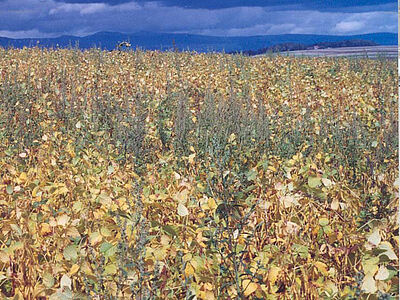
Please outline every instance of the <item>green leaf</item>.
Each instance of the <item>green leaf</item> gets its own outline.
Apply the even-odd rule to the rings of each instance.
[[[114,256],[118,249],[116,245],[115,245],[112,247],[104,253],[105,257],[110,257]]]
[[[76,245],[68,245],[64,250],[63,254],[66,260],[69,260],[76,261],[78,257],[78,250]]]
[[[46,272],[42,277],[43,284],[48,288],[54,287],[53,286],[55,282],[55,279],[54,278],[50,273]]]
[[[114,167],[112,165],[108,167],[107,171],[107,175],[111,175],[114,171]]]
[[[11,246],[8,249],[10,254],[17,250],[22,249],[24,248],[24,244],[20,241],[16,242],[12,242]]]
[[[183,217],[189,215],[189,212],[187,208],[181,203],[179,203],[178,206],[177,211],[179,216]]]
[[[151,227],[155,228],[153,227],[159,227],[161,224],[159,222],[155,221],[150,221]]]
[[[11,224],[10,226],[13,230],[13,231],[17,233],[17,235],[21,236],[23,233],[20,227],[16,224]]]
[[[308,186],[311,188],[315,188],[321,185],[321,178],[317,177],[309,177],[308,180]]]
[[[99,198],[97,198],[100,203],[107,206],[107,205],[111,205],[112,201],[112,199],[109,195],[104,192],[103,192],[97,197]]]
[[[247,174],[247,179],[248,181],[252,181],[256,179],[257,175],[257,172],[254,169],[250,170]]]
[[[363,268],[365,274],[370,274],[374,275],[378,269],[379,259],[378,257],[368,257],[370,258],[365,258],[362,260],[362,264]]]
[[[106,227],[102,227],[100,230],[101,235],[103,235],[105,237],[110,237],[112,234],[111,230]]]
[[[293,251],[298,255],[303,258],[307,258],[309,253],[309,251],[308,247],[303,245],[297,244],[293,244],[292,247]]]
[[[382,243],[378,246],[379,249],[386,250],[385,252],[380,255],[385,255],[391,260],[397,260],[397,256],[394,251],[392,246],[389,242],[385,241],[384,242],[380,242]]]
[[[112,244],[107,242],[103,242],[100,246],[100,252],[104,253],[103,254],[107,251],[112,247],[114,246]]]
[[[104,273],[102,274],[107,275],[113,275],[117,273],[117,266],[114,264],[111,264],[107,265],[104,269]]]
[[[378,256],[386,252],[386,249],[374,248],[372,249],[372,253],[374,256]]]
[[[143,194],[146,198],[147,197],[150,195],[150,188],[146,186],[146,187],[143,188]]]
[[[117,251],[117,247],[107,242],[105,242],[101,244],[100,248],[100,252],[103,253],[106,258],[109,257],[113,256]]]
[[[301,168],[299,171],[299,174],[302,174],[306,172],[310,169],[310,164],[307,164],[302,167]]]
[[[331,226],[327,225],[328,226],[323,226],[323,229],[324,233],[329,234],[333,232]]]
[[[258,166],[262,166],[264,171],[266,171],[268,168],[269,163],[268,160],[264,160],[260,162],[256,165]]]
[[[173,236],[178,236],[178,235],[174,228],[170,225],[165,225],[167,226],[163,226],[163,230],[167,233],[168,233]]]
[[[245,189],[246,194],[247,193],[252,191],[258,187],[255,185],[251,185]]]
[[[324,217],[322,218],[320,218],[319,221],[319,225],[323,227],[328,225],[329,223],[329,219],[328,219]]]
[[[11,185],[7,185],[6,190],[6,191],[10,196],[13,192],[13,187]]]
[[[391,266],[387,266],[387,268],[389,272],[389,278],[388,276],[387,280],[391,280],[394,276],[398,276],[398,271],[395,267]]]
[[[73,166],[75,166],[79,163],[80,159],[77,155],[76,157],[73,158],[72,161]]]
[[[72,209],[76,212],[82,211],[81,210],[83,206],[81,201],[77,201],[75,202],[74,203]]]

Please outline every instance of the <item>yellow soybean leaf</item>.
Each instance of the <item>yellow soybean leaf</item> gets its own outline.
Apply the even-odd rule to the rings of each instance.
[[[189,262],[192,258],[193,257],[191,253],[188,253],[186,254],[182,257],[183,262],[184,261],[185,262]]]
[[[194,269],[190,263],[187,263],[184,271],[186,277],[192,276],[194,273]]]
[[[215,298],[214,293],[211,291],[207,290],[205,291],[200,291],[198,295],[199,299],[210,300],[214,300]]]
[[[212,284],[208,282],[203,285],[203,286],[205,290],[209,291],[213,291],[213,289],[214,289]]]
[[[161,245],[165,246],[169,245],[169,244],[171,240],[167,235],[162,235],[161,238],[161,242],[160,240]]]
[[[62,186],[60,187],[53,192],[54,197],[55,196],[60,195],[66,195],[68,192],[68,188],[66,186]]]
[[[37,197],[39,190],[39,188],[41,187],[37,186],[33,189],[32,193],[32,197]]]
[[[93,275],[91,276],[95,275],[93,274],[91,265],[87,262],[83,262],[81,268],[81,272],[82,272],[87,275]]]
[[[210,300],[214,300],[215,299],[214,294],[212,291],[207,291],[205,292],[206,298],[206,299]]]
[[[321,262],[317,261],[319,262],[315,262],[314,265],[318,270],[321,274],[326,275],[328,275],[327,265],[325,263]]]
[[[64,274],[61,279],[60,282],[60,286],[62,290],[64,287],[68,287],[70,290],[72,285],[72,280],[70,279],[68,275]]]
[[[66,214],[64,214],[58,217],[57,218],[57,225],[64,227],[65,227],[70,219],[70,217]]]
[[[102,237],[100,233],[98,232],[94,232],[90,234],[89,239],[90,242],[93,247],[95,245],[102,241]]]
[[[257,290],[258,286],[256,283],[250,281],[250,280],[247,279],[242,281],[242,287],[244,291],[244,295],[247,297],[248,296]]]
[[[181,191],[176,193],[174,197],[174,200],[176,200],[180,203],[186,203],[188,199],[189,191],[188,189],[185,189]]]
[[[22,172],[19,177],[19,179],[21,182],[25,182],[27,179],[27,174],[24,172]]]
[[[338,210],[339,208],[339,200],[335,198],[335,200],[334,198],[331,204],[331,209],[334,210]]]
[[[80,236],[80,234],[77,228],[75,227],[68,227],[66,230],[66,235],[70,237],[77,238],[81,237]]]
[[[74,275],[78,271],[80,267],[76,264],[74,264],[71,268],[69,272],[70,277],[71,276]]]
[[[365,293],[374,293],[377,291],[377,287],[376,282],[374,279],[372,274],[366,274],[366,275],[363,280],[361,288]]]
[[[0,251],[0,262],[4,263],[8,263],[10,262],[10,258],[8,254],[6,252],[2,251]]]
[[[217,206],[215,200],[213,198],[209,198],[207,202],[209,209],[214,210]]]
[[[48,234],[52,232],[52,230],[49,224],[47,223],[42,223],[40,226],[40,233],[42,236]]]
[[[330,187],[334,185],[334,182],[329,179],[325,178],[322,178],[321,180],[325,187]]]
[[[105,237],[109,237],[113,234],[112,233],[107,227],[102,227],[100,230],[101,235]]]
[[[376,275],[375,274],[375,279],[378,280],[384,281],[385,280],[390,276],[390,274],[388,270],[385,266],[380,266]]]
[[[281,268],[274,266],[273,265],[269,271],[268,276],[268,280],[271,284],[272,286],[275,283],[281,271],[282,271]]]
[[[371,233],[367,235],[367,240],[372,246],[376,246],[381,243],[381,238],[380,233],[378,228],[374,228]]]
[[[236,139],[236,135],[233,133],[232,133],[229,138],[228,141],[230,143],[231,143]]]
[[[160,248],[156,249],[155,250],[153,253],[153,254],[155,258],[155,259],[160,261],[164,259],[165,259],[166,255],[167,257],[166,249]]]

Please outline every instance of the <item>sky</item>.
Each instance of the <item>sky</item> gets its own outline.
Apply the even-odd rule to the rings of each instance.
[[[86,36],[101,31],[110,31],[128,33],[143,31],[197,34],[219,36],[243,36],[281,34],[313,34],[348,35],[378,32],[398,32],[397,2],[392,1],[358,0],[310,0],[304,1],[290,0],[272,1],[248,0],[164,0],[156,1],[140,0],[0,0],[0,36],[12,38],[23,38],[56,37],[62,35]]]

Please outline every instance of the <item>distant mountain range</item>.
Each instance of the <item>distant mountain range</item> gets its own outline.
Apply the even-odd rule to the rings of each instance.
[[[143,32],[128,34],[113,32],[99,32],[92,35],[83,37],[69,36],[62,36],[54,38],[35,38],[13,39],[0,37],[0,46],[5,48],[10,47],[18,48],[35,46],[59,48],[72,47],[78,47],[82,49],[97,47],[107,50],[111,50],[116,49],[117,44],[123,41],[127,41],[131,44],[133,48],[137,47],[150,50],[163,50],[172,49],[187,50],[201,52],[221,51],[230,52],[236,52],[261,49],[284,43],[296,43],[306,45],[312,45],[324,42],[335,42],[347,40],[361,40],[370,41],[379,45],[397,45],[397,34],[393,33],[373,33],[360,35],[344,36],[303,34],[292,34],[272,35],[237,37],[222,37],[186,34]]]

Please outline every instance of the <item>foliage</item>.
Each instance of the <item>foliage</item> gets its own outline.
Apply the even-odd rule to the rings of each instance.
[[[279,299],[356,299],[363,298],[386,299],[398,296],[398,120],[396,63],[389,60],[267,57],[252,58],[236,55],[165,52],[78,50],[35,49],[0,49],[0,288],[2,298],[19,299]]]

